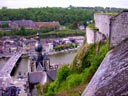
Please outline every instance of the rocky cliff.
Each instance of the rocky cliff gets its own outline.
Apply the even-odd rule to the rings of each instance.
[[[127,39],[123,41],[119,44],[119,45],[108,52],[108,53],[101,64],[97,71],[90,82],[87,87],[84,91],[82,95],[83,96],[128,96],[128,39]]]

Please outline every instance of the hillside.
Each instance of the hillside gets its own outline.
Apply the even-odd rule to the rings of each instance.
[[[79,50],[71,65],[70,66],[64,65],[58,70],[56,80],[49,85],[49,84],[44,85],[43,88],[45,95],[46,96],[76,96],[80,96],[80,94],[81,94],[93,75],[102,61],[105,56],[107,52],[108,47],[108,43],[107,41],[105,45],[103,42],[99,42],[99,43],[92,44],[88,45],[89,44],[83,44],[83,45]]]

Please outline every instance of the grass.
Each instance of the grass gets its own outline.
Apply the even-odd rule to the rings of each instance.
[[[91,29],[92,30],[99,31],[99,29],[94,26],[96,25],[92,22],[93,23],[90,23],[87,27]]]
[[[118,14],[117,12],[99,12],[95,14],[101,14],[110,15],[114,16]]]
[[[41,33],[40,32],[41,36],[41,37],[45,38],[54,37],[61,37],[74,36],[84,36],[85,34],[85,32],[80,30],[64,29],[66,30],[60,30],[55,32]]]

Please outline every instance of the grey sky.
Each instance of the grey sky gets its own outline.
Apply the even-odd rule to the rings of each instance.
[[[4,5],[4,7],[13,8],[21,8],[36,7],[47,7],[45,6],[54,7],[68,7],[69,5],[78,6],[86,7],[90,6],[92,7],[96,6],[109,7],[113,7],[124,8],[128,8],[128,0],[0,0],[0,7],[1,9]]]

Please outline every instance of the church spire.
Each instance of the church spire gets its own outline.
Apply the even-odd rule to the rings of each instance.
[[[40,42],[40,35],[37,31],[36,37],[37,35],[36,39],[37,37],[37,41],[35,45],[35,51],[38,52],[42,52],[42,46]]]

